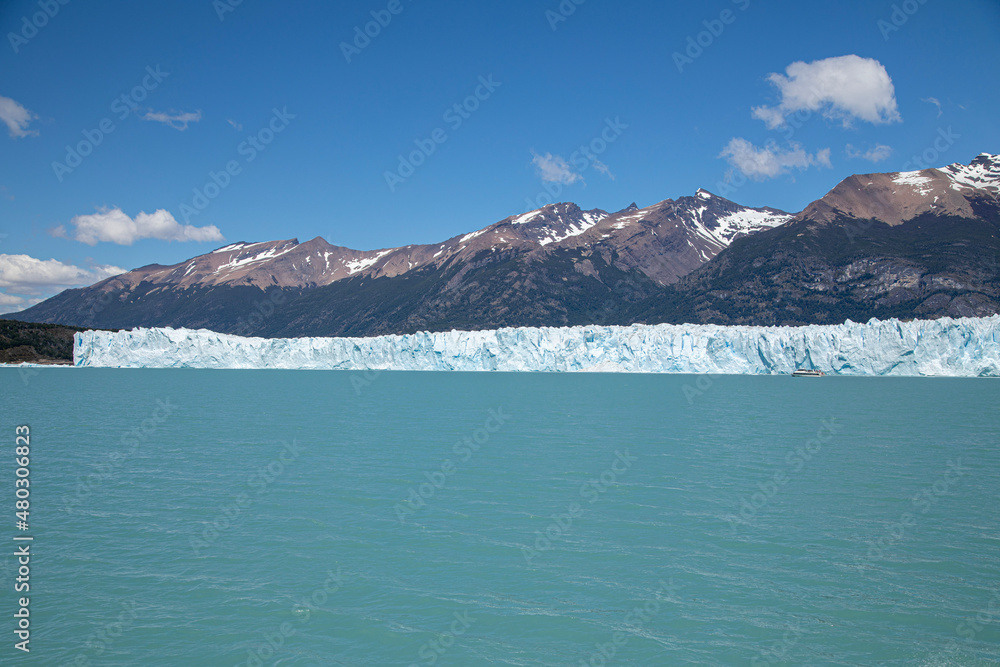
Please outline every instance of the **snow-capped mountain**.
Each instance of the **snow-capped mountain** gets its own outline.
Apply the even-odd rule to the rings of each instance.
[[[694,196],[666,200],[642,209],[633,206],[606,218],[575,240],[576,245],[602,243],[614,248],[618,254],[618,266],[641,272],[661,285],[671,284],[713,258],[736,239],[782,224],[792,219],[793,215],[772,208],[748,208],[699,188]]]
[[[941,168],[931,168],[918,171],[855,175],[844,180],[822,198],[805,209],[798,217],[826,221],[842,216],[885,222],[890,225],[897,225],[926,213],[972,218],[976,216],[973,206],[976,201],[1000,197],[1000,155],[982,153],[968,165],[954,164]]]
[[[257,243],[237,242],[175,265],[143,267],[83,289],[69,290],[12,317],[23,320],[95,327],[176,326],[270,336],[368,335],[429,330],[647,322],[702,322],[756,324],[826,323],[881,317],[983,316],[1000,311],[1000,156],[984,153],[967,165],[953,164],[939,169],[851,176],[797,215],[770,208],[748,208],[703,190],[641,208],[635,204],[613,213],[562,202],[519,214],[439,243],[363,251],[336,246],[319,237],[301,244],[295,239]]]
[[[562,248],[612,248],[626,251],[623,266],[642,271],[662,284],[668,284],[708,260],[737,237],[785,222],[793,216],[773,209],[751,209],[701,190],[693,197],[667,200],[641,210],[633,205],[613,215],[598,209],[586,211],[571,203],[552,204],[530,212],[509,217],[488,227],[432,245],[415,245],[364,252],[330,244],[320,236],[301,244],[295,239],[253,243],[237,242],[172,266],[150,265],[107,280],[104,285],[128,289],[143,284],[183,287],[236,286],[314,288],[355,276],[394,277],[419,268],[469,260],[483,252],[515,252],[538,257]],[[668,263],[676,269],[663,270]]]
[[[861,322],[870,318],[985,317],[1000,312],[1000,156],[983,152],[970,163],[916,171],[850,176],[788,223],[733,246],[676,285],[676,298],[653,304],[634,316],[649,321],[676,321],[751,324],[839,323],[849,318]]]
[[[968,189],[976,189],[990,191],[996,194],[1000,194],[1000,155],[983,153],[978,156],[968,165],[957,163],[948,166],[941,170],[949,176],[953,182],[952,187],[959,190]]]

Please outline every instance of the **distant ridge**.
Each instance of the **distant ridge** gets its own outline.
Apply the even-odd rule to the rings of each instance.
[[[783,324],[838,323],[846,319],[985,316],[1000,311],[1000,157],[984,152],[969,163],[917,171],[850,176],[797,215],[770,208],[748,208],[700,188],[695,194],[641,208],[634,203],[615,213],[560,202],[514,216],[441,243],[364,251],[335,246],[322,239],[234,243],[172,266],[149,265],[81,289],[68,290],[9,318],[92,327],[176,326],[268,337],[362,335],[519,326],[693,322],[729,324]]]

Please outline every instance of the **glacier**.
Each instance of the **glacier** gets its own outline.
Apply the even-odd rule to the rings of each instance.
[[[989,317],[906,321],[873,319],[868,322],[792,327],[734,326],[681,324],[520,328],[393,335],[364,338],[349,337],[272,339],[234,336],[205,330],[142,328],[119,332],[89,331],[76,333],[74,340],[74,364],[78,367],[145,368],[481,371],[614,372],[720,374],[788,374],[799,368],[817,369],[832,375],[1000,377],[1000,314]]]

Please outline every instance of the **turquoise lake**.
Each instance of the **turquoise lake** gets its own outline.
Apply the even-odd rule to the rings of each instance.
[[[10,547],[0,559],[5,620],[0,663],[31,665],[951,665],[1000,665],[1000,381],[964,379],[558,374],[52,369],[0,369],[1,539],[31,535],[31,654],[14,649],[17,562]],[[31,430],[30,531],[14,528],[15,426]]]

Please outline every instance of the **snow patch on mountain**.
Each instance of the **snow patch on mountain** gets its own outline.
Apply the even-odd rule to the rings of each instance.
[[[969,189],[993,189],[1000,190],[1000,156],[987,153],[982,153],[968,165],[956,163],[940,169],[953,181],[952,188],[956,190]]]
[[[692,212],[692,228],[698,235],[716,245],[726,248],[737,236],[750,234],[763,229],[778,226],[791,220],[794,216],[789,214],[779,214],[762,210],[746,208],[716,217],[714,226],[705,221],[705,207],[700,207]]]
[[[360,338],[309,338],[287,339],[243,338],[204,330],[168,329],[135,329],[131,331],[86,331],[74,335],[74,364],[81,367],[156,368],[219,368],[367,370],[551,371],[747,374],[789,374],[797,368],[813,368],[834,375],[1000,377],[1000,314],[989,318],[942,319],[904,322],[894,320],[797,327],[674,325],[597,326],[558,328],[509,328],[489,331],[426,333]]]
[[[921,171],[913,171],[909,172],[899,172],[891,182],[898,185],[909,185],[922,196],[932,193],[933,189],[929,184],[933,183],[930,177],[923,175]]]
[[[636,213],[620,217],[616,223],[612,227],[613,229],[620,230],[633,223],[643,218],[646,214],[645,210]]]
[[[231,271],[255,263],[273,259],[293,250],[297,244],[292,243],[281,248],[277,247],[272,247],[261,253],[245,256],[237,255],[228,262],[219,266],[214,272],[216,275],[224,271]],[[249,247],[262,244],[251,244],[245,247]]]
[[[562,227],[560,231],[554,230],[550,227],[545,230],[549,235],[539,240],[539,244],[543,246],[552,243],[557,243],[571,237],[580,235],[596,225],[602,220],[607,217],[607,214],[594,214],[590,212],[584,212],[579,222],[575,221],[571,221],[567,224],[561,215],[557,216],[558,221]]]
[[[348,273],[351,275],[369,268],[375,264],[383,257],[394,251],[396,249],[388,249],[379,252],[370,257],[346,261],[343,262],[344,266],[348,269]]]
[[[545,213],[541,208],[515,217],[511,220],[511,224],[518,225],[525,224]]]
[[[753,232],[765,228],[780,226],[795,217],[789,214],[776,214],[765,211],[752,209],[746,209],[719,218],[717,222],[719,226],[715,233],[720,236],[731,240],[735,235]]]
[[[487,229],[480,229],[482,230],[475,231],[465,235],[459,241],[459,243],[464,243],[481,235],[488,231]]]
[[[211,254],[233,251],[242,247],[247,244],[240,242],[228,245],[215,250],[210,253]]]

